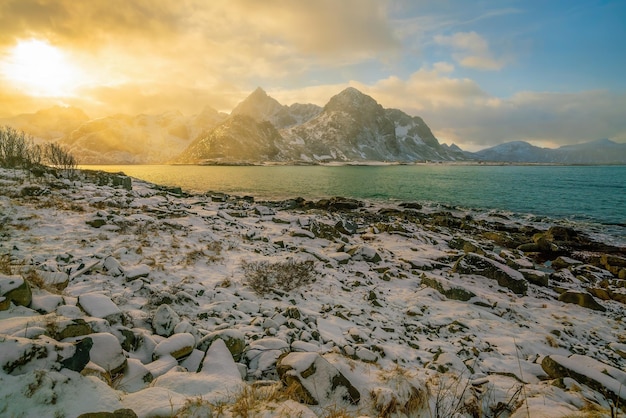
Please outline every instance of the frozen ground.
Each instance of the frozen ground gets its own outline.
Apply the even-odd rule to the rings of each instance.
[[[482,417],[619,417],[626,400],[626,337],[624,317],[626,259],[622,250],[591,242],[574,231],[559,229],[540,231],[496,215],[428,211],[417,205],[384,205],[348,200],[262,202],[215,193],[191,196],[133,179],[131,190],[110,185],[123,177],[80,173],[77,179],[30,178],[20,171],[0,170],[0,413],[10,417],[73,417],[92,412],[119,412],[113,416],[334,417],[347,416]]]

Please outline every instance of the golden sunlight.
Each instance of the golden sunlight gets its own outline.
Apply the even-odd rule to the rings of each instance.
[[[33,96],[64,97],[72,96],[78,86],[83,82],[85,77],[83,72],[69,61],[67,56],[64,52],[45,41],[32,39],[19,42],[9,53],[7,58],[0,65],[0,73],[16,87]]]

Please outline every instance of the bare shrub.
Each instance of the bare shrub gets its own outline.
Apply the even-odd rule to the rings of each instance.
[[[53,166],[63,170],[71,177],[73,177],[77,164],[75,157],[64,147],[55,143],[47,143],[44,148],[44,156],[46,161]]]
[[[279,262],[271,263],[266,261],[250,262],[243,261],[242,266],[246,284],[252,288],[257,294],[262,295],[276,289],[284,291],[289,291],[315,281],[315,276],[314,263],[311,261],[296,261],[290,260],[285,262]]]

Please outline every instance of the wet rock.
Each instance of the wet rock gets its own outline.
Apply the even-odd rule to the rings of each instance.
[[[277,365],[277,371],[282,382],[288,387],[294,388],[294,394],[299,397],[301,402],[311,405],[330,405],[348,402],[354,405],[359,404],[361,394],[342,373],[325,359],[317,353],[300,353],[292,352],[281,358]]]
[[[521,273],[503,264],[477,254],[469,253],[460,258],[455,264],[453,268],[454,272],[462,274],[477,274],[497,281],[500,286],[505,287],[517,294],[524,295],[527,291],[528,283]]]
[[[5,310],[9,308],[12,301],[15,305],[26,306],[30,306],[32,299],[32,294],[30,286],[22,277],[16,275],[12,276],[0,275],[0,310]]]
[[[566,303],[570,303],[579,305],[579,306],[598,311],[606,311],[606,308],[600,304],[594,299],[592,295],[586,292],[580,292],[572,290],[567,290],[559,296],[558,300]]]

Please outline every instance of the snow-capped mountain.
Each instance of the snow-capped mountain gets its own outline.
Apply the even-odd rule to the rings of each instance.
[[[607,139],[602,139],[580,144],[563,146],[555,149],[537,147],[523,141],[515,141],[502,144],[473,153],[465,153],[470,158],[485,161],[503,162],[536,163],[579,164],[626,164],[626,144],[617,143]]]
[[[445,160],[466,159],[465,155],[457,149],[441,146],[424,121],[418,117],[412,117],[397,109],[385,109],[372,98],[353,88],[348,88],[331,98],[323,109],[310,105],[300,105],[284,106],[260,89],[256,90],[233,110],[231,118],[247,115],[249,119],[239,119],[236,124],[226,122],[195,141],[176,161],[193,163],[218,158],[222,161],[242,162],[243,148],[250,146],[254,149],[262,148],[263,152],[257,156],[251,151],[244,152],[248,162],[270,161],[307,162],[342,161],[393,161],[406,162],[426,160]],[[266,128],[259,129],[263,120],[271,124],[278,130],[270,133]],[[227,147],[215,145],[225,142],[226,138],[232,138],[233,144]]]
[[[85,122],[59,142],[67,146],[81,164],[129,164],[162,163],[183,151],[193,139],[203,132],[219,123],[225,116],[206,106],[199,114],[188,117],[177,111],[169,112],[157,115],[138,115],[134,116],[122,114],[95,119]]]

